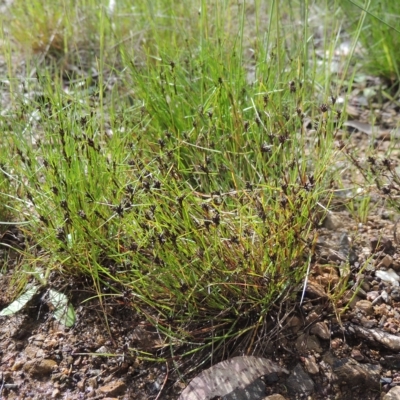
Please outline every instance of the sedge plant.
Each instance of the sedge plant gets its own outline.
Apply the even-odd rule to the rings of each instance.
[[[19,189],[15,196],[20,218],[28,222],[23,228],[26,235],[34,238],[24,256],[24,263],[45,264],[61,276],[86,276],[91,280],[101,302],[129,293],[129,305],[152,324],[167,340],[166,352],[181,344],[191,345],[189,353],[205,349],[218,349],[228,341],[254,337],[275,305],[288,299],[294,301],[308,273],[316,240],[316,231],[321,215],[320,203],[328,204],[331,194],[330,184],[336,172],[332,162],[340,151],[333,144],[342,113],[331,94],[320,90],[328,87],[326,70],[319,74],[317,64],[309,60],[315,49],[308,45],[308,12],[303,8],[303,28],[294,34],[305,43],[300,48],[288,28],[293,9],[288,15],[280,1],[272,2],[268,9],[260,2],[255,2],[255,10],[249,18],[249,9],[229,1],[212,3],[202,0],[200,10],[193,2],[188,5],[193,21],[184,16],[186,10],[169,0],[138,4],[131,12],[144,34],[138,45],[131,46],[134,34],[129,32],[127,40],[117,35],[128,32],[116,21],[117,9],[111,17],[105,6],[98,9],[98,75],[94,84],[92,75],[69,83],[66,91],[63,75],[31,62],[36,72],[31,91],[37,94],[25,102],[23,93],[15,93],[12,111],[20,116],[7,125],[9,115],[3,117],[2,126],[11,153],[6,165]],[[249,42],[248,29],[254,36],[251,58],[245,58]],[[189,27],[185,30],[176,22],[183,21]],[[266,19],[268,30],[262,27],[261,18]],[[254,343],[250,340],[246,351],[251,351]]]

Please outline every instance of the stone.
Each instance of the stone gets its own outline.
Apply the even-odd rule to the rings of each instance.
[[[314,391],[314,382],[304,370],[300,364],[297,364],[293,370],[289,377],[286,381],[286,385],[289,392],[294,394],[301,395],[311,395]]]
[[[377,325],[377,321],[374,319],[369,319],[365,317],[361,317],[359,320],[361,325],[366,328],[370,329],[375,327]]]
[[[294,333],[296,333],[300,330],[303,325],[303,324],[300,318],[294,315],[295,316],[290,317],[288,321],[288,326],[291,328]]]
[[[295,345],[297,349],[300,354],[306,354],[310,351],[313,351],[318,353],[322,353],[322,348],[317,337],[315,335],[301,334],[297,339]]]
[[[263,400],[287,400],[282,395],[278,394],[274,394],[266,397],[265,396]]]
[[[43,376],[50,375],[53,371],[56,366],[57,368],[57,364],[56,361],[49,359],[35,359],[37,360],[32,360],[25,363],[23,368],[25,372],[29,373],[30,375],[39,376]]]
[[[392,267],[394,271],[399,272],[400,272],[400,262],[397,258],[396,260],[393,260]]]
[[[324,299],[328,297],[328,296],[323,286],[318,283],[314,281],[309,281],[306,288],[306,292],[309,298],[313,299],[318,298]]]
[[[340,228],[343,227],[343,223],[339,216],[336,215],[330,211],[328,211],[323,222],[323,225],[326,229],[336,231]]]
[[[103,394],[104,394],[108,396],[117,396],[123,394],[126,390],[127,389],[126,384],[122,381],[118,380],[113,382],[112,382],[99,388],[99,391]]]
[[[393,287],[390,294],[391,298],[396,302],[400,302],[400,288],[398,287]]]
[[[320,319],[320,315],[318,314],[313,310],[309,314],[306,318],[306,324],[310,324]]]
[[[380,295],[379,291],[371,291],[367,293],[367,300],[372,302],[376,300]]]
[[[324,287],[327,288],[331,288],[337,284],[339,280],[339,276],[337,267],[332,266],[328,265],[319,265],[313,269],[317,272],[317,274],[315,278],[316,281]]]
[[[390,269],[386,271],[382,270],[377,270],[374,275],[387,283],[388,283],[394,286],[399,286],[400,276],[392,269]]]
[[[106,354],[110,353],[109,349],[105,346],[102,346],[96,350],[96,353],[101,353]]]
[[[364,356],[363,355],[359,349],[354,348],[351,352],[351,357],[357,361],[360,362],[364,360]]]
[[[77,383],[77,387],[80,391],[84,391],[85,389],[86,379],[84,379],[86,378],[82,379],[78,382]]]
[[[384,396],[382,400],[400,400],[400,386],[395,386],[385,395]]]
[[[363,313],[365,315],[372,315],[373,313],[373,309],[372,302],[368,300],[359,300],[356,304],[356,309],[357,309]]]
[[[392,265],[393,261],[393,258],[389,255],[386,254],[383,259],[382,259],[378,265],[378,268],[385,267],[383,268],[388,268]]]
[[[91,392],[92,391],[98,387],[98,383],[96,377],[91,377],[93,378],[89,378],[87,381],[86,389],[90,388]]]
[[[335,338],[333,339],[332,339],[331,343],[331,347],[333,350],[337,350],[338,349],[342,346],[343,346],[343,340],[340,338]]]
[[[337,376],[339,380],[340,384],[346,383],[352,386],[365,385],[376,388],[379,387],[380,381],[380,373],[382,368],[380,365],[368,364],[360,364],[355,360],[351,358],[346,358],[342,359],[336,360],[333,366],[333,370]]]
[[[330,331],[326,323],[324,322],[317,322],[311,327],[310,332],[315,335],[322,339],[326,340],[330,339],[331,335]]]
[[[17,359],[13,365],[11,369],[13,371],[17,371],[19,370],[25,365],[26,361],[25,359]]]
[[[38,353],[41,350],[37,346],[29,345],[25,347],[25,353],[27,356],[27,357],[32,359],[36,358]]]
[[[261,400],[265,394],[265,384],[260,377],[244,388],[238,388],[232,392],[223,396],[223,400],[244,400],[248,399]]]
[[[305,368],[309,374],[314,375],[319,373],[319,369],[318,365],[314,356],[310,356],[310,357],[305,358],[304,363]]]

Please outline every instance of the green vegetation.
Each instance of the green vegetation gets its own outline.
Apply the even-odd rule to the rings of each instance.
[[[262,1],[240,5],[233,1],[178,3],[171,0],[141,2],[119,1],[113,10],[108,3],[88,0],[41,2],[16,0],[10,9],[11,21],[3,23],[2,52],[8,66],[7,90],[8,108],[1,114],[1,198],[5,200],[7,213],[0,212],[5,223],[20,223],[27,241],[21,265],[29,265],[31,271],[45,270],[60,276],[89,277],[102,304],[120,296],[169,339],[168,345],[192,344],[192,351],[213,346],[214,350],[231,339],[254,338],[272,307],[288,299],[296,301],[311,263],[317,230],[341,173],[336,163],[344,147],[334,142],[345,113],[335,100],[354,79],[350,74],[351,56],[341,62],[340,72],[330,73],[335,47],[332,37],[339,37],[341,26],[336,18],[315,21],[310,15],[321,11],[310,2],[271,2],[268,10]],[[365,199],[359,217],[365,221],[369,201]],[[321,25],[318,42],[312,39]],[[14,272],[22,275],[22,267]]]
[[[350,25],[363,46],[363,69],[388,80],[397,86],[400,75],[400,58],[398,50],[400,43],[400,29],[399,6],[397,3],[389,0],[378,1],[368,0],[341,0],[340,5],[348,17]]]

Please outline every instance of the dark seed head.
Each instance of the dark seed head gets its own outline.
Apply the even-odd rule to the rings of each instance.
[[[323,103],[324,104],[321,104],[320,109],[321,113],[322,111],[323,113],[328,111],[328,109],[329,109],[327,104]]]

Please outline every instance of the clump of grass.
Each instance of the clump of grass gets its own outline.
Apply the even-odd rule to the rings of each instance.
[[[38,70],[36,84],[41,94],[26,102],[16,97],[18,118],[13,120],[13,135],[8,138],[11,154],[7,166],[22,187],[19,193],[21,215],[31,222],[25,233],[35,237],[35,242],[25,258],[36,264],[45,263],[62,274],[85,274],[91,278],[101,300],[127,293],[129,304],[147,318],[175,344],[190,343],[198,350],[208,346],[218,347],[231,338],[253,336],[265,322],[265,317],[274,305],[286,298],[294,299],[310,265],[321,213],[318,203],[329,203],[331,178],[334,172],[330,165],[336,151],[332,143],[341,114],[336,104],[318,100],[320,93],[314,94],[315,69],[307,69],[308,47],[288,46],[280,28],[280,10],[274,4],[270,10],[271,31],[257,37],[254,81],[247,80],[248,65],[243,59],[244,9],[229,21],[239,20],[235,37],[225,30],[225,13],[218,7],[209,11],[203,1],[198,20],[198,37],[180,41],[178,28],[165,35],[155,22],[161,17],[158,11],[167,9],[170,20],[178,18],[172,2],[159,3],[160,9],[141,9],[143,20],[148,15],[152,21],[148,34],[152,44],[144,48],[139,60],[134,49],[120,41],[118,47],[124,69],[117,75],[122,84],[113,90],[104,91],[105,69],[100,68],[99,83],[87,96],[90,82],[71,83],[66,92],[60,78]],[[107,64],[105,53],[100,51],[99,67]],[[210,27],[208,18],[216,23]]]
[[[71,38],[72,33],[67,28],[64,14],[66,10],[59,7],[53,7],[34,0],[24,2],[23,7],[20,1],[14,2],[12,12],[14,17],[11,26],[11,33],[15,39],[25,47],[34,53],[46,53],[50,56],[59,57],[67,51],[66,47],[68,42]]]
[[[32,77],[37,68],[45,68],[52,74],[63,75],[65,80],[76,79],[89,74],[97,75],[98,62],[101,47],[105,52],[112,51],[114,37],[111,30],[111,22],[107,13],[106,2],[77,0],[57,1],[46,3],[35,0],[22,1],[16,0],[10,6],[7,20],[4,24],[7,37],[12,44],[11,49],[22,51],[25,63]]]
[[[364,50],[363,68],[373,74],[381,77],[393,83],[399,79],[400,75],[399,71],[400,61],[398,50],[400,43],[399,35],[400,29],[400,21],[398,16],[400,12],[400,5],[396,2],[388,0],[376,2],[377,1],[355,2],[348,0],[342,0],[340,4],[356,34],[359,38],[363,46]]]
[[[358,158],[350,151],[346,151],[347,156],[352,165],[356,168],[363,177],[363,182],[362,187],[369,187],[371,192],[376,196],[378,196],[382,203],[397,210],[399,209],[400,179],[399,171],[393,148],[391,148],[383,155],[377,156],[373,153],[368,155],[362,159]],[[370,194],[367,194],[363,200],[367,207],[370,200]],[[361,213],[363,211],[362,204],[361,206]]]

